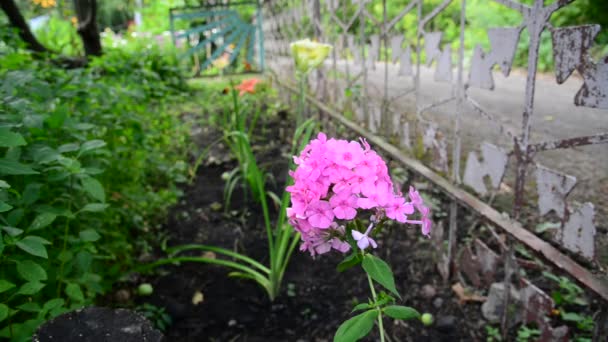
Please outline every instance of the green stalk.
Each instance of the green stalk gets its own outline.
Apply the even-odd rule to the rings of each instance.
[[[377,308],[379,314],[377,320],[380,332],[380,336],[381,342],[385,342],[384,329],[383,327],[382,312],[381,308]],[[371,277],[366,273],[368,280],[374,303],[377,302],[377,297],[373,284]]]
[[[60,279],[58,278],[57,287],[57,297],[61,297],[61,284],[63,280],[63,274],[65,263],[65,258],[64,254],[67,248],[67,241],[69,229],[70,218],[66,218],[66,221],[64,229],[63,243],[62,250],[59,255],[63,257],[60,266],[59,275]],[[69,192],[70,198],[68,202],[68,211],[70,212],[72,208],[72,200],[73,196],[72,192],[73,186],[73,177],[74,176],[70,175],[70,185]]]
[[[196,262],[214,264],[232,268],[246,273],[250,275],[262,286],[267,289],[270,285],[269,281],[267,277],[251,268],[232,261],[201,257],[174,257],[172,258],[162,259],[152,263],[141,266],[136,268],[135,271],[142,272],[164,265],[179,262]]]

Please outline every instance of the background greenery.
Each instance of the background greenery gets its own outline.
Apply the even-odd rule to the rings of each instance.
[[[85,69],[66,70],[54,65],[51,60],[36,58],[23,50],[10,32],[1,31],[5,43],[0,48],[0,339],[27,340],[41,322],[68,310],[85,305],[110,289],[113,283],[136,263],[139,256],[146,255],[162,236],[158,230],[169,208],[182,192],[176,186],[186,180],[189,125],[179,118],[177,106],[186,100],[188,92],[173,54],[153,47],[143,48],[134,43],[130,49],[105,48],[104,57],[92,60]]]

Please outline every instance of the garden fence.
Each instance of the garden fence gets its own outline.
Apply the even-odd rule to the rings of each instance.
[[[310,37],[334,45],[331,60],[309,78],[310,92],[308,102],[319,110],[324,120],[339,123],[365,137],[392,157],[445,191],[452,199],[445,238],[441,224],[432,232],[436,246],[441,252],[437,267],[445,280],[451,275],[466,276],[470,285],[482,289],[502,280],[506,285],[505,312],[509,306],[511,285],[522,293],[524,323],[536,322],[545,340],[552,340],[564,332],[550,327],[544,316],[556,305],[551,298],[517,270],[526,264],[514,252],[516,243],[520,243],[575,279],[604,300],[608,301],[608,283],[599,253],[600,246],[606,247],[605,227],[595,227],[596,215],[607,215],[589,202],[575,202],[571,195],[578,179],[561,170],[559,163],[545,163],[544,154],[575,160],[583,152],[599,157],[599,171],[605,178],[608,135],[608,58],[595,61],[590,52],[600,25],[553,27],[550,22],[551,15],[574,0],[557,0],[547,6],[540,0],[529,6],[510,0],[491,0],[504,6],[504,10],[521,12],[522,22],[517,27],[488,28],[489,50],[478,45],[471,51],[466,50],[465,38],[467,31],[466,0],[447,0],[429,10],[421,0],[412,0],[394,17],[388,17],[387,0],[382,1],[382,16],[364,0],[273,1],[264,7],[263,32],[267,67],[274,75],[283,95],[289,100],[296,89],[289,45],[294,40]],[[553,80],[564,84],[576,69],[584,81],[576,93],[571,93],[573,129],[560,133],[561,139],[543,139],[544,122],[537,117],[552,113],[537,113],[538,79],[548,77],[537,72],[540,43],[548,33],[551,39],[555,69]],[[457,231],[474,228],[458,226],[458,211],[462,205],[481,217],[494,239],[461,239]],[[525,31],[527,35],[527,74],[516,91],[499,87],[512,73],[513,60]],[[432,22],[450,5],[460,7],[459,17],[453,24],[460,32],[454,50]],[[517,130],[497,110],[499,101],[510,101],[519,105]],[[599,131],[580,132],[575,123],[589,120],[591,116],[600,121]],[[496,199],[506,192],[512,199],[508,215],[494,208]],[[596,178],[587,183],[591,197],[606,201],[606,193],[597,188]],[[479,126],[474,138],[463,133],[463,126],[472,127]],[[486,101],[488,90],[497,93],[493,101]],[[557,225],[541,224],[547,219],[558,221]],[[502,73],[502,77],[492,73],[496,65]],[[549,226],[553,234],[539,232]],[[503,329],[507,323],[508,314],[503,316]],[[500,233],[507,233],[507,240],[500,238]]]

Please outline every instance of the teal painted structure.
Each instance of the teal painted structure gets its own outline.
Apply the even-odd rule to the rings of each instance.
[[[189,48],[178,56],[182,59],[190,58],[202,52],[210,52],[198,68],[198,72],[206,70],[211,66],[213,61],[225,54],[229,54],[229,64],[232,65],[239,56],[244,53],[244,60],[251,66],[252,70],[245,70],[262,72],[264,68],[264,58],[261,3],[257,1],[243,1],[226,4],[210,4],[199,7],[191,7],[173,8],[169,10],[171,36],[175,46],[182,40],[188,42]],[[242,13],[247,10],[253,10],[250,23],[243,18]],[[187,23],[188,28],[178,31],[176,27],[183,26]],[[190,41],[195,41],[194,46],[190,46]],[[209,45],[213,49],[208,49]]]

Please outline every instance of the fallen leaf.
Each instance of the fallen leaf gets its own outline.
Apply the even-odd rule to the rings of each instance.
[[[452,289],[456,294],[459,300],[459,304],[463,304],[470,301],[477,302],[485,302],[487,299],[487,297],[481,296],[466,290],[460,283],[455,283],[452,287]]]
[[[216,254],[214,252],[210,251],[207,251],[202,254],[203,259],[204,258],[211,259],[216,259]]]
[[[195,305],[197,305],[203,302],[204,300],[204,296],[202,292],[198,291],[196,291],[193,296],[192,299],[192,303]]]

